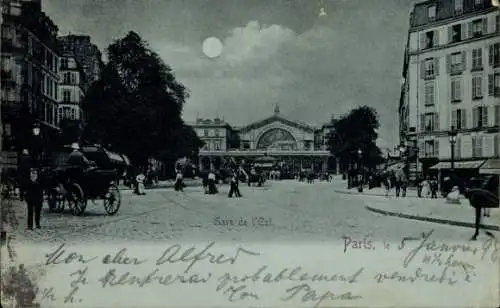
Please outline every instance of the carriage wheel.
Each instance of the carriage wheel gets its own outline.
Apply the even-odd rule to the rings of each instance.
[[[119,209],[121,202],[121,196],[117,185],[115,184],[114,184],[109,187],[108,191],[103,199],[104,207],[108,215],[113,215],[117,213]]]
[[[73,215],[78,216],[82,215],[85,210],[87,202],[84,195],[83,191],[79,184],[75,183],[73,183],[68,194],[69,199],[69,203],[71,206]]]

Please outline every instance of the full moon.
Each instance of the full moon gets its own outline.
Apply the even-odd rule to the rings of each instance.
[[[219,38],[213,37],[209,37],[204,40],[202,46],[202,50],[205,55],[210,58],[215,58],[219,56],[222,53],[223,45]]]

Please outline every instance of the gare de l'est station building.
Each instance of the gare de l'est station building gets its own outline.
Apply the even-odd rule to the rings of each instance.
[[[332,122],[317,127],[288,119],[281,114],[279,106],[275,105],[273,114],[262,120],[239,127],[232,126],[220,118],[210,119],[197,119],[195,124],[191,124],[200,138],[205,144],[199,153],[199,166],[201,171],[207,170],[211,168],[220,169],[228,159],[247,165],[251,165],[270,170],[278,170],[294,174],[304,170],[312,170],[316,172],[328,172],[332,174],[339,172],[339,163],[327,149],[328,135],[333,128]]]

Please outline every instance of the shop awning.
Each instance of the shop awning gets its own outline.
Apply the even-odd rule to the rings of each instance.
[[[454,169],[477,169],[486,161],[484,160],[477,160],[473,161],[463,161],[455,162],[454,165]],[[451,169],[451,163],[449,162],[440,162],[435,165],[429,168],[434,170],[441,169]]]
[[[500,159],[488,159],[481,167],[479,170],[479,173],[484,174],[500,174]]]

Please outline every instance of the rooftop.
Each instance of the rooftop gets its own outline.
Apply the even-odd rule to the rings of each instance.
[[[491,0],[462,0],[462,7],[455,6],[455,0],[428,0],[414,4],[413,10],[410,15],[410,27],[420,27],[429,24],[443,22],[447,20],[452,20],[456,18],[471,16],[485,12],[494,10],[493,1]],[[433,7],[435,8],[435,14],[430,13]]]

